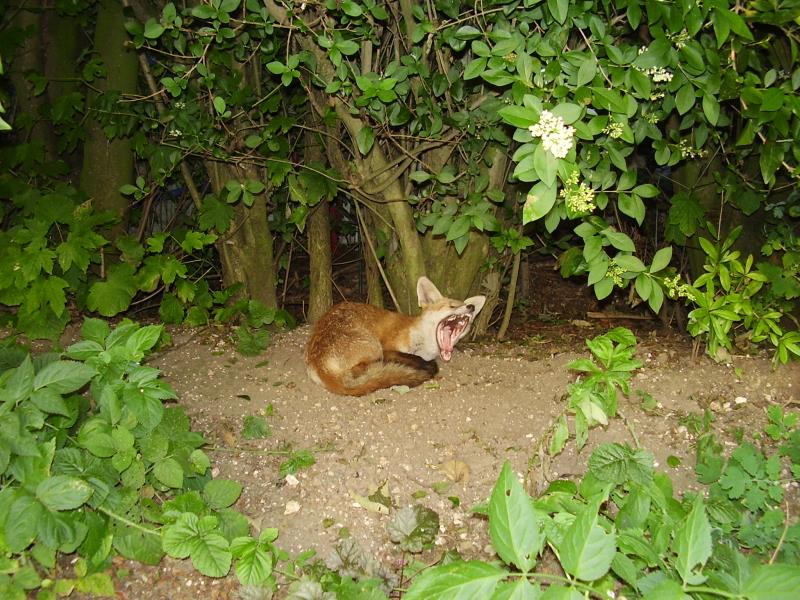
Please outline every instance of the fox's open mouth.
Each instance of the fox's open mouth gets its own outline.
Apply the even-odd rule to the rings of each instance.
[[[471,322],[471,316],[467,314],[461,315],[452,315],[447,317],[439,322],[436,332],[441,357],[445,362],[451,359],[454,347],[457,342],[466,331]]]

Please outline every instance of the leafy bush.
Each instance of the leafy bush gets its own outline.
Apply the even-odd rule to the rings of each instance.
[[[500,562],[456,561],[427,570],[417,577],[403,598],[432,600],[457,597],[470,598],[510,597],[519,598],[553,598],[604,597],[612,592],[628,598],[663,598],[720,597],[793,599],[800,585],[800,566],[781,562],[761,563],[756,556],[746,555],[718,535],[709,519],[709,504],[697,493],[680,502],[673,497],[672,484],[666,475],[653,471],[653,455],[618,444],[605,444],[591,453],[589,468],[579,484],[566,481],[554,482],[544,494],[533,501],[527,494],[506,462],[492,493],[488,506],[489,532]],[[564,574],[537,571],[545,548],[550,549]]]
[[[240,582],[269,585],[278,552],[272,544],[278,532],[267,528],[256,538],[249,536],[250,525],[243,515],[231,508],[243,490],[239,482],[211,478],[204,437],[192,431],[182,407],[164,404],[176,397],[171,387],[159,377],[159,371],[141,363],[146,354],[160,342],[162,326],[141,327],[126,320],[112,330],[103,320],[87,319],[82,329],[83,339],[68,347],[62,355],[53,353],[35,357],[9,343],[3,347],[0,377],[0,539],[0,594],[5,598],[24,598],[27,590],[41,588],[43,599],[75,590],[111,594],[114,588],[107,570],[115,553],[148,564],[157,564],[165,553],[177,558],[189,557],[199,572],[212,576],[227,575],[233,561]],[[74,577],[54,581],[39,574],[55,570],[59,554],[77,554]]]

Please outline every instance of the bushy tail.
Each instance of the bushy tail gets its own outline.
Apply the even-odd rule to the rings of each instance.
[[[319,372],[319,376],[326,388],[337,394],[360,396],[382,389],[398,385],[417,386],[434,377],[438,371],[438,366],[435,360],[427,361],[418,356],[399,352],[385,352],[383,361],[378,361],[361,366],[338,377],[326,372]]]

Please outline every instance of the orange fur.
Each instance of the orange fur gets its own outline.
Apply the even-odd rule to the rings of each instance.
[[[441,353],[445,360],[449,359],[454,344],[466,332],[472,319],[481,309],[485,300],[484,296],[476,296],[462,302],[444,298],[427,278],[420,278],[418,285],[418,297],[423,310],[419,316],[410,316],[365,304],[346,302],[336,305],[321,318],[314,327],[306,349],[306,360],[309,376],[315,381],[334,393],[360,396],[380,389],[397,385],[417,386],[435,375],[439,369],[434,358]],[[437,327],[441,327],[442,320],[454,315],[460,316],[466,325],[448,344],[446,352],[440,349],[437,339]]]

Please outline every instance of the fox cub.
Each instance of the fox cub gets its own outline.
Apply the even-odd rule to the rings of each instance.
[[[420,277],[417,283],[418,302],[423,312],[418,316],[411,316],[378,308],[368,304],[344,302],[333,307],[315,324],[306,349],[306,361],[308,374],[313,381],[338,394],[360,396],[382,388],[398,385],[416,386],[436,375],[438,368],[435,358],[439,355],[445,362],[450,360],[456,343],[467,333],[473,320],[485,304],[486,296],[475,296],[462,301],[445,298],[428,278]]]

